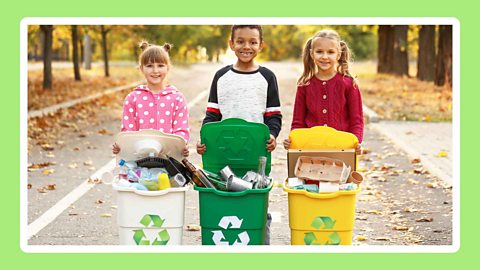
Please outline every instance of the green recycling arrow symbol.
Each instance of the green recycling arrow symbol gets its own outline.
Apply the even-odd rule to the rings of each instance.
[[[318,230],[319,229],[323,226],[324,224],[323,229],[332,229],[334,226],[336,222],[336,221],[331,219],[330,217],[324,216],[317,216],[319,217],[315,217],[311,224],[312,226],[313,227]]]
[[[335,225],[336,221],[327,216],[319,216],[314,218],[311,224],[311,226],[317,230],[324,229],[333,229],[334,225]],[[306,232],[304,238],[304,243],[307,245],[320,245],[322,244],[316,241],[318,240],[315,235],[314,232]],[[330,238],[323,244],[326,245],[339,245],[341,240],[339,234],[336,232],[332,232],[328,237]]]
[[[166,245],[170,239],[170,235],[166,229],[164,229],[158,233],[158,238],[155,238],[151,244],[149,240],[142,239],[147,237],[142,229],[138,229],[132,231],[134,232],[133,239],[137,245]],[[160,218],[158,215],[154,215],[146,214],[139,222],[147,228],[160,228],[163,224],[165,220]]]
[[[332,232],[328,237],[330,238],[323,244],[326,245],[339,245],[341,240],[340,237],[337,232]],[[304,241],[306,245],[321,245],[321,243],[315,242],[317,239],[314,233],[312,232],[309,232],[305,233]]]

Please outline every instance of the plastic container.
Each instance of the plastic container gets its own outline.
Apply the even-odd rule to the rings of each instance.
[[[200,224],[202,228],[202,245],[263,245],[265,240],[266,218],[267,214],[269,193],[272,187],[271,183],[269,186],[263,189],[254,189],[237,192],[228,192],[202,187],[194,187],[199,193]],[[227,119],[221,122],[209,123],[203,126],[201,132],[201,139],[208,149],[202,157],[204,169],[217,174],[223,168],[228,165],[238,177],[243,177],[247,171],[256,171],[258,167],[259,156],[267,156],[266,171],[267,176],[271,169],[271,155],[265,149],[266,142],[269,138],[269,131],[266,125],[259,123],[252,123],[239,119]]]
[[[118,215],[117,221],[119,228],[119,243],[122,245],[181,245],[182,241],[184,221],[185,198],[188,187],[184,187],[168,188],[163,190],[153,191],[138,190],[132,187],[118,185],[116,182],[111,185],[117,193]],[[144,131],[120,133],[117,138],[117,142],[121,149],[120,155],[116,158],[122,158],[128,160],[132,160],[149,156],[151,151],[156,151],[160,148],[163,153],[168,153],[174,156],[181,156],[181,152],[185,144],[184,140],[177,136],[163,133],[159,131],[150,130]],[[138,139],[142,143],[135,143]],[[152,147],[149,142],[152,142]]]
[[[350,245],[352,242],[352,235],[355,219],[356,194],[361,190],[359,189],[348,191],[341,191],[326,193],[315,193],[304,190],[296,190],[288,187],[288,180],[284,182],[283,190],[288,193],[289,217],[289,223],[291,231],[291,245]],[[358,143],[356,136],[352,134],[338,131],[328,127],[316,127],[308,129],[298,129],[291,132],[289,136],[292,142],[291,149],[314,149],[318,150],[329,149],[350,149],[355,148]]]

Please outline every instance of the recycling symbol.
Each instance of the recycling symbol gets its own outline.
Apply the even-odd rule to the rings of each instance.
[[[335,225],[336,221],[331,219],[330,217],[323,216],[319,216],[314,218],[311,224],[311,226],[317,230],[324,229],[333,229],[334,225]],[[318,240],[315,235],[314,232],[309,232],[305,233],[304,241],[306,245],[322,245]],[[323,245],[339,245],[341,240],[339,235],[337,232],[333,232],[328,236],[329,238]]]
[[[137,245],[166,245],[170,239],[170,235],[166,229],[161,230],[158,234],[158,238],[156,237],[151,243],[147,238],[142,228],[137,230],[133,230],[134,233],[133,238]],[[139,222],[147,228],[161,228],[165,220],[166,219],[161,219],[158,215],[154,215],[146,214]]]
[[[231,229],[240,229],[243,221],[243,219],[240,219],[236,216],[223,216],[218,225],[222,228],[226,230]],[[215,245],[229,245],[229,241],[221,241],[226,240],[222,230],[217,230],[212,232],[213,234],[212,239]],[[247,231],[242,231],[244,232],[239,233],[233,245],[246,245],[250,242],[250,238]]]

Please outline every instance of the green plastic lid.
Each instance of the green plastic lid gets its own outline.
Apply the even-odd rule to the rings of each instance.
[[[207,170],[216,173],[228,165],[238,177],[243,177],[248,170],[257,171],[259,158],[261,156],[267,157],[266,171],[266,175],[269,175],[271,168],[271,155],[266,149],[266,142],[270,137],[270,133],[268,128],[265,124],[248,122],[244,120],[235,118],[231,118],[218,122],[213,122],[205,124],[201,130],[201,142],[206,145],[206,152],[202,155],[203,167]]]

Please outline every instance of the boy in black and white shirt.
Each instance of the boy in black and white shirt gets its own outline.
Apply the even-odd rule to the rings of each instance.
[[[280,104],[277,81],[273,72],[266,68],[258,65],[253,61],[259,52],[260,52],[264,45],[262,37],[262,29],[260,25],[233,25],[231,33],[231,38],[229,42],[230,47],[235,53],[237,57],[237,62],[233,65],[227,66],[221,69],[215,74],[211,87],[206,116],[203,121],[203,124],[230,118],[239,118],[251,122],[257,122],[266,124],[270,131],[270,139],[267,141],[266,148],[270,153],[276,148],[276,139],[281,129],[281,125],[282,117],[280,109]],[[205,145],[197,142],[197,153],[202,154],[206,151]]]

